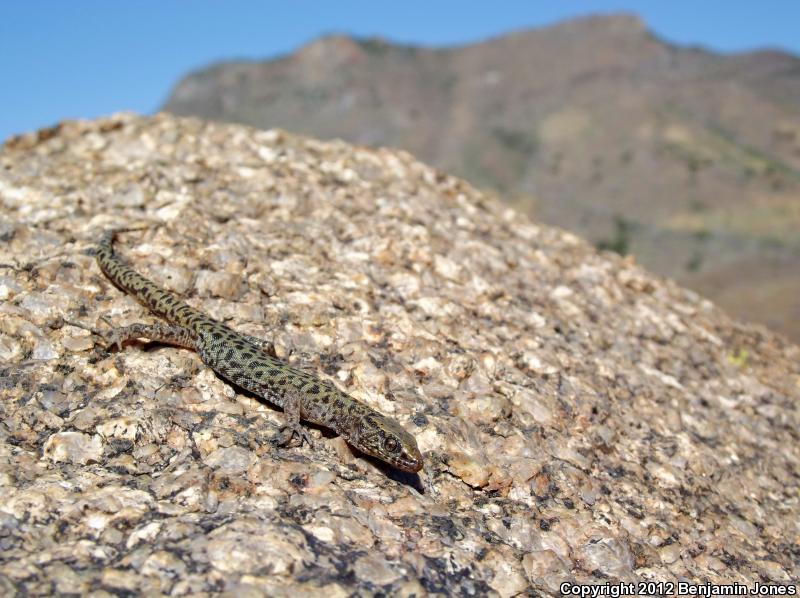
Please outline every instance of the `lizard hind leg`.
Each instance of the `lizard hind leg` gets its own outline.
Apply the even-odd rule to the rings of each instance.
[[[65,323],[87,330],[100,337],[105,341],[108,347],[115,346],[120,351],[124,343],[130,340],[144,338],[157,342],[197,350],[199,342],[196,334],[191,330],[187,328],[159,323],[153,324],[143,324],[139,323],[123,327],[114,327],[105,317],[101,316],[102,320],[110,326],[109,330],[99,330],[79,323],[64,319]]]
[[[243,333],[238,333],[267,354],[273,357],[277,357],[277,355],[274,344],[272,341],[264,339],[251,335]]]
[[[112,329],[102,335],[108,340],[110,345],[116,345],[120,350],[123,343],[130,340],[144,338],[153,341],[186,348],[198,351],[200,347],[198,338],[195,332],[188,328],[158,323],[154,324],[144,324],[139,323]]]

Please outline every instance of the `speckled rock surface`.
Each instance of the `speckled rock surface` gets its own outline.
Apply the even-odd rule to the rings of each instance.
[[[0,156],[0,593],[55,593],[207,595],[398,595],[558,595],[561,581],[600,583],[643,580],[783,584],[800,578],[800,348],[760,328],[735,322],[705,300],[612,255],[601,255],[575,236],[531,223],[461,182],[396,151],[379,151],[173,117],[122,117],[72,124],[9,141]],[[106,351],[90,333],[62,322],[63,317],[97,327],[153,321],[147,311],[104,279],[89,251],[100,231],[116,226],[147,226],[146,230],[120,235],[118,251],[141,272],[237,330],[273,340],[277,354],[329,377],[349,393],[401,421],[416,437],[427,461],[420,475],[403,474],[352,453],[341,440],[317,428],[318,448],[275,448],[270,441],[282,421],[280,411],[229,386],[187,350],[150,344]]]

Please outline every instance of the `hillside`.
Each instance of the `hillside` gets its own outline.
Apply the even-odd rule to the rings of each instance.
[[[634,16],[615,15],[587,18],[456,48],[436,49],[395,45],[381,40],[358,40],[340,36],[320,39],[289,56],[262,62],[223,63],[189,75],[177,85],[163,109],[177,114],[242,123],[262,128],[279,127],[321,138],[341,138],[361,145],[402,147],[429,163],[495,192],[511,204],[545,222],[571,229],[601,246],[635,254],[644,265],[702,292],[741,317],[757,320],[800,340],[800,58],[773,51],[725,56],[695,48],[677,47],[657,38]]]
[[[800,508],[800,348],[760,327],[735,321],[710,302],[611,253],[602,254],[572,234],[530,221],[462,181],[396,150],[378,150],[166,115],[148,119],[124,115],[90,122],[72,122],[12,140],[0,152],[0,564],[0,593],[7,595],[349,595],[560,596],[560,583],[677,582],[763,584],[799,582]],[[64,319],[102,328],[154,320],[101,274],[91,252],[99,234],[112,227],[140,227],[119,237],[118,252],[136,269],[237,330],[273,341],[275,354],[328,378],[352,396],[399,421],[415,436],[426,462],[420,474],[404,474],[351,451],[341,438],[312,426],[315,447],[277,448],[271,442],[284,416],[266,402],[227,384],[187,349],[133,343],[119,352]]]

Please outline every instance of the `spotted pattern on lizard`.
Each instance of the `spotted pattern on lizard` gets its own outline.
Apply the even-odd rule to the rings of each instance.
[[[225,379],[283,408],[287,421],[278,436],[279,444],[288,444],[295,435],[313,445],[300,420],[308,421],[331,429],[343,437],[350,445],[399,469],[417,473],[423,466],[423,460],[414,438],[394,420],[345,394],[332,383],[309,372],[298,369],[265,352],[258,339],[239,333],[187,304],[173,293],[162,289],[120,260],[114,252],[113,243],[116,231],[109,231],[102,236],[96,250],[97,262],[104,273],[115,285],[134,297],[170,324],[137,324],[112,330],[106,337],[120,348],[125,341],[137,338],[146,338],[195,350],[206,364]]]

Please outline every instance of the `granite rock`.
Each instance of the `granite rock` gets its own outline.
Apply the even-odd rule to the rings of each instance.
[[[705,299],[614,255],[599,252],[571,234],[530,221],[457,179],[418,162],[409,154],[160,115],[149,119],[125,114],[90,122],[72,122],[7,141],[0,155],[0,586],[2,593],[316,595],[559,595],[560,583],[677,582],[796,583],[800,575],[800,348],[760,327],[733,320]],[[95,239],[110,226],[142,228],[119,236],[119,251],[135,268],[237,330],[270,340],[277,355],[329,378],[353,396],[398,419],[416,437],[427,461],[420,475],[404,474],[351,451],[341,439],[314,428],[317,447],[277,448],[270,442],[283,420],[280,410],[227,384],[186,350],[151,344],[106,350],[93,335],[64,319],[99,328],[154,320],[150,313],[103,278],[90,253]]]

